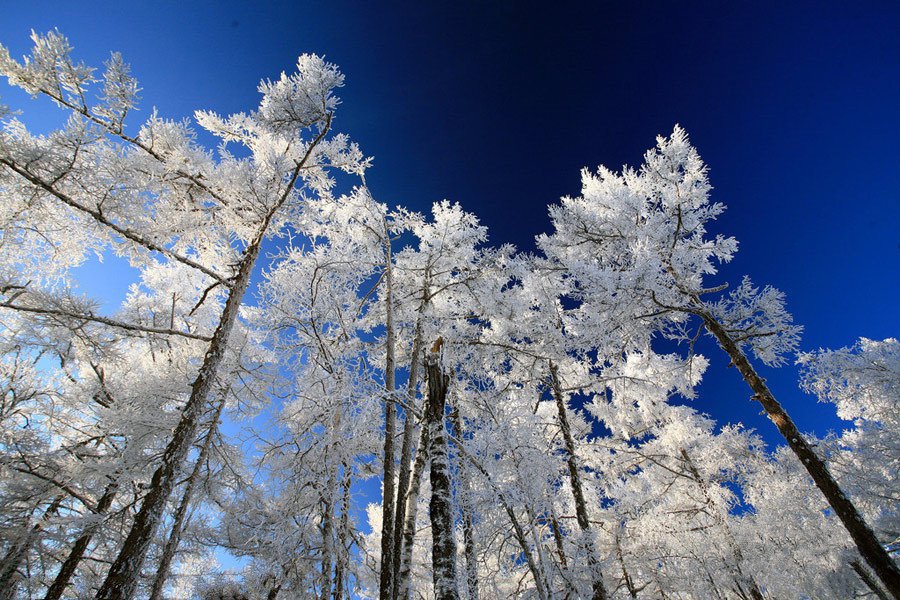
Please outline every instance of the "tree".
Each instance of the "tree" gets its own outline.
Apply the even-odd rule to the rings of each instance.
[[[224,305],[178,423],[150,483],[132,527],[97,598],[126,598],[132,595],[141,566],[174,484],[174,478],[194,440],[264,239],[284,227],[287,215],[299,211],[304,195],[328,194],[332,183],[324,172],[330,166],[360,174],[367,163],[343,135],[327,140],[337,99],[332,92],[344,80],[336,67],[311,54],[299,57],[297,74],[259,84],[263,98],[257,112],[222,118],[206,111],[195,114],[200,125],[226,143],[236,142],[248,148],[252,156],[241,160],[224,151],[217,162],[193,141],[193,134],[185,124],[167,123],[154,115],[135,137],[125,133],[125,116],[136,104],[137,85],[117,55],[108,62],[100,104],[89,104],[89,87],[94,81],[93,70],[71,60],[69,43],[58,33],[34,37],[35,48],[30,59],[18,64],[4,48],[0,54],[0,69],[12,82],[33,94],[44,94],[71,114],[66,129],[51,137],[33,138],[20,126],[4,136],[0,161],[19,198],[36,197],[124,240],[125,250],[156,253],[200,271],[212,280],[208,287],[225,289]],[[222,259],[207,267],[188,256],[193,252],[209,255],[207,248],[221,248]],[[232,248],[230,237],[242,243]]]
[[[756,289],[747,278],[732,292],[716,301],[707,299],[722,292],[725,286],[707,288],[703,278],[716,273],[716,261],[730,261],[737,247],[734,238],[706,238],[706,225],[724,210],[724,205],[709,202],[709,185],[705,166],[679,126],[669,138],[658,138],[657,148],[646,153],[644,165],[638,170],[625,169],[620,175],[601,167],[596,175],[584,170],[582,196],[566,199],[550,210],[555,229],[554,235],[539,237],[539,245],[550,256],[566,266],[579,283],[582,301],[596,314],[610,317],[610,323],[646,330],[656,329],[673,339],[691,341],[698,335],[689,329],[697,324],[716,339],[788,444],[826,498],[852,538],[862,556],[895,597],[900,597],[900,571],[857,510],[748,360],[747,349],[766,365],[783,365],[785,354],[796,350],[800,331],[784,308],[784,295],[772,288]]]

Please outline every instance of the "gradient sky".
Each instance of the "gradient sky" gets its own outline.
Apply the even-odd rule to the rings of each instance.
[[[897,2],[699,2],[538,3],[522,2],[233,2],[57,3],[0,0],[0,40],[18,57],[30,50],[28,32],[57,28],[69,37],[79,58],[99,67],[111,49],[121,51],[143,87],[141,119],[155,106],[165,118],[189,117],[197,107],[225,113],[255,108],[258,81],[292,70],[297,54],[316,51],[341,66],[347,77],[335,128],[350,134],[376,162],[367,177],[376,198],[425,212],[433,201],[448,198],[477,214],[490,229],[492,243],[511,242],[524,249],[533,248],[533,235],[549,229],[546,206],[564,195],[579,193],[581,167],[639,165],[643,152],[680,122],[710,168],[714,198],[730,207],[713,231],[737,237],[741,248],[735,261],[723,269],[722,280],[737,284],[743,274],[784,290],[797,322],[806,326],[803,349],[846,346],[861,336],[880,339],[900,335],[900,6]],[[778,437],[718,349],[709,343],[700,348],[713,362],[695,405],[721,421],[743,421],[774,442]],[[840,425],[830,408],[816,403],[797,388],[795,368],[763,372],[802,430],[823,433]],[[89,265],[83,271],[85,289],[107,298],[122,298],[128,272],[114,265]],[[53,107],[0,85],[0,100],[23,110],[25,120],[40,129],[56,119]]]

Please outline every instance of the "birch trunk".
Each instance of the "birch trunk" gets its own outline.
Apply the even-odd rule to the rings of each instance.
[[[575,446],[568,420],[566,405],[558,375],[558,367],[550,361],[550,369],[552,388],[557,407],[560,428],[563,436],[568,467],[575,504],[577,522],[581,531],[592,582],[592,600],[605,600],[608,596],[602,579],[602,575],[596,555],[582,484],[581,474],[577,461]]]
[[[192,499],[194,489],[199,479],[203,464],[206,460],[214,436],[217,429],[219,419],[225,404],[226,399],[222,398],[213,416],[203,445],[186,483],[182,497],[174,515],[173,524],[166,544],[163,551],[151,591],[149,600],[159,600],[167,580],[172,562],[176,553],[186,521],[188,512]]]
[[[282,194],[262,220],[256,234],[247,247],[240,262],[217,327],[213,335],[197,377],[192,386],[190,396],[182,411],[182,415],[164,452],[161,463],[152,476],[148,491],[119,554],[113,562],[95,600],[130,600],[133,596],[144,561],[153,537],[175,483],[175,476],[195,439],[201,415],[207,404],[209,394],[224,356],[230,334],[233,328],[265,235],[275,213],[284,205],[313,150],[329,131],[333,117],[329,114],[321,131],[311,143],[304,157],[296,166]]]
[[[429,429],[429,454],[431,458],[430,475],[432,490],[430,505],[430,517],[432,528],[432,559],[435,600],[459,600],[459,591],[456,573],[456,548],[451,490],[450,470],[447,441],[443,418],[449,381],[449,376],[445,375],[440,364],[439,354],[441,338],[425,359],[425,365],[428,384],[428,419],[425,426]]]
[[[813,450],[784,409],[776,400],[764,381],[757,373],[747,358],[726,330],[713,316],[706,312],[700,312],[706,327],[715,337],[754,393],[753,399],[759,402],[818,487],[847,530],[862,556],[894,598],[900,600],[900,570],[884,548],[878,541],[874,533],[855,506],[844,493],[823,462]]]

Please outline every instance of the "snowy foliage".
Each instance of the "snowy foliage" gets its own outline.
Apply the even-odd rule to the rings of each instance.
[[[34,34],[32,54],[17,61],[0,45],[0,74],[31,95],[46,97],[67,115],[59,129],[35,135],[25,117],[0,109],[0,594],[4,598],[199,598],[203,600],[343,598],[852,598],[892,585],[872,552],[861,553],[860,530],[882,549],[899,543],[900,344],[862,339],[852,348],[799,353],[803,389],[834,405],[848,429],[819,440],[799,434],[772,450],[741,424],[720,423],[689,406],[711,361],[694,350],[701,333],[711,334],[782,433],[794,426],[750,361],[783,366],[801,347],[782,292],[744,279],[733,289],[713,279],[737,251],[737,241],[712,230],[725,205],[712,201],[708,170],[681,127],[659,139],[638,168],[583,170],[581,194],[549,207],[551,231],[538,236],[534,255],[489,244],[488,229],[458,203],[441,200],[426,215],[379,202],[363,178],[371,162],[348,136],[331,131],[343,74],[319,56],[302,54],[294,72],[260,84],[256,110],[224,116],[198,109],[192,120],[172,121],[153,111],[143,124],[128,124],[141,92],[122,57],[114,52],[101,70],[77,62],[65,36]],[[109,257],[123,258],[135,275],[120,306],[108,307],[79,291],[77,266]],[[835,497],[859,511],[854,534]],[[431,409],[438,380],[447,387],[438,409]],[[196,127],[215,136],[219,146],[208,149]],[[397,588],[381,589],[389,567]],[[836,494],[820,483],[833,472]]]

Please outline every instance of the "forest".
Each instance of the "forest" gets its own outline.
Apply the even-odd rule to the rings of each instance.
[[[365,179],[373,159],[334,124],[344,77],[337,66],[314,54],[301,55],[291,73],[259,83],[259,106],[233,115],[197,110],[192,120],[167,120],[163,107],[137,122],[141,87],[118,52],[97,68],[78,61],[66,36],[34,33],[31,55],[18,59],[0,45],[0,75],[61,115],[59,128],[35,132],[27,112],[0,106],[0,599],[200,600],[350,599],[801,599],[900,598],[900,341],[861,338],[845,348],[806,349],[783,292],[748,277],[729,282],[718,273],[737,253],[738,241],[715,226],[726,207],[714,199],[709,170],[681,126],[658,137],[634,167],[583,169],[580,194],[549,205],[548,231],[536,233],[535,252],[492,243],[478,217],[453,201],[436,201],[428,215],[380,201]],[[753,402],[782,442],[772,448],[751,428],[720,422],[691,406],[710,360],[695,348],[704,337],[746,387],[746,395],[717,402]],[[759,368],[800,364],[800,386],[848,423],[846,429],[819,437],[799,430]],[[79,266],[104,255],[125,260],[138,274],[121,306],[109,311],[76,284]]]

